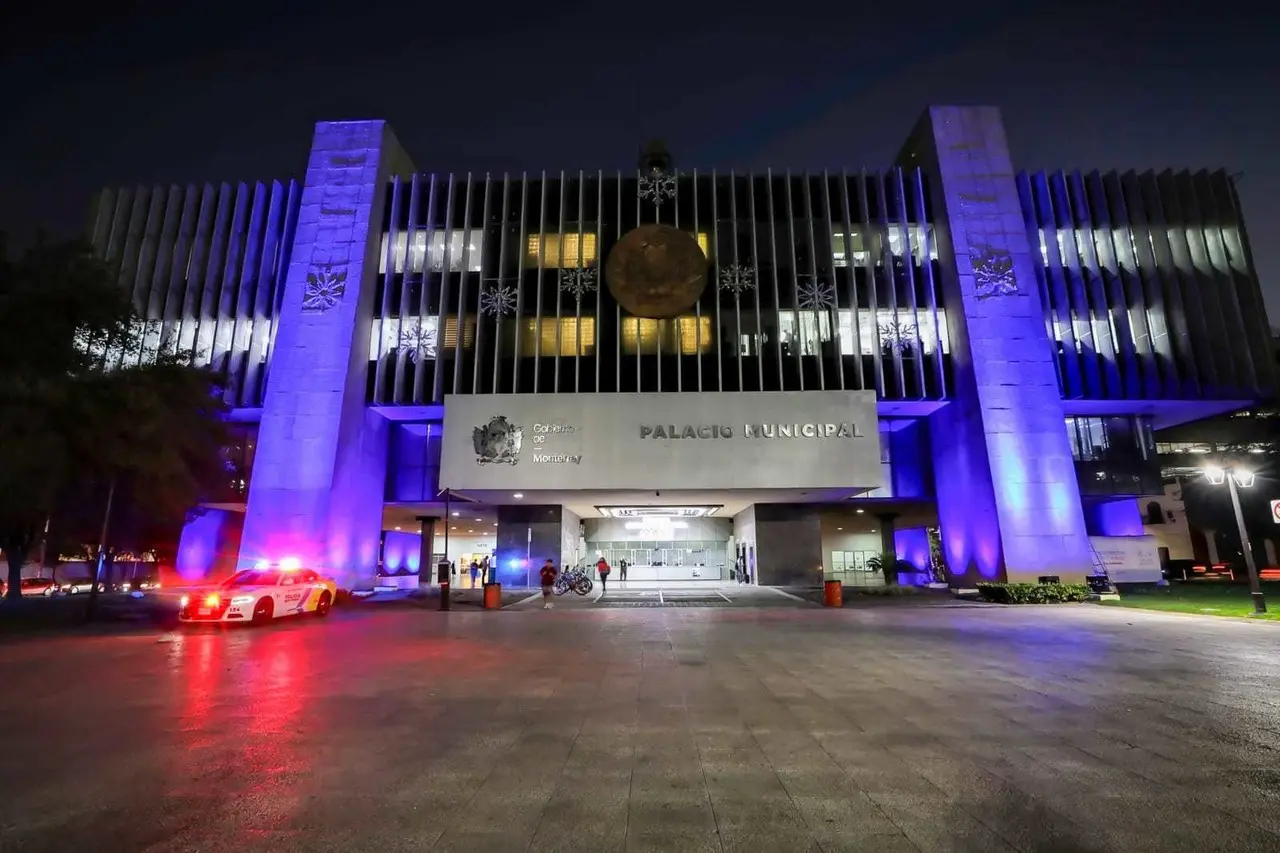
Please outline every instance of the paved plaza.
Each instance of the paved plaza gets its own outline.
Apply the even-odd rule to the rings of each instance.
[[[1280,850],[1280,626],[1079,606],[1026,608],[893,602],[830,611],[773,595],[754,606],[574,607],[493,611],[352,608],[331,617],[247,630],[42,637],[0,644],[0,851],[681,851],[1183,851]]]

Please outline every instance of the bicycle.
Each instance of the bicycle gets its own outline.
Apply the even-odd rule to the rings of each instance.
[[[582,568],[575,567],[564,570],[557,578],[553,588],[554,595],[560,596],[571,590],[581,597],[587,595],[593,587],[593,583]]]

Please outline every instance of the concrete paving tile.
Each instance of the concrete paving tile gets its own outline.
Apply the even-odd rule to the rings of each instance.
[[[719,834],[712,828],[700,832],[675,831],[660,829],[649,831],[629,831],[625,843],[626,853],[672,853],[676,851],[683,853],[722,853],[723,849]]]
[[[435,853],[510,853],[510,851],[528,849],[531,839],[530,835],[498,832],[448,832],[429,849]]]

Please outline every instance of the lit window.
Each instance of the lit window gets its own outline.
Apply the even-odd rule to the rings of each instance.
[[[531,268],[542,267],[551,269],[589,267],[595,266],[598,259],[597,235],[593,233],[567,233],[562,235],[558,234],[532,234],[528,236],[525,257],[525,266]]]
[[[448,251],[446,252],[445,230],[426,231],[422,230],[415,231],[410,268],[413,273],[422,273],[425,261],[429,258],[429,272],[443,272],[447,261],[449,272],[460,272],[465,269],[470,272],[479,272],[482,267],[484,242],[484,232],[478,229],[448,231]],[[408,232],[402,231],[396,234],[395,248],[392,253],[393,269],[397,274],[405,271],[406,248],[408,244]],[[383,232],[379,257],[379,274],[387,274],[388,235]]]
[[[699,352],[708,353],[713,349],[712,317],[685,316],[660,320],[623,316],[621,322],[621,348],[624,354],[655,354],[660,351],[665,354],[695,355]]]
[[[874,251],[867,244],[867,239],[860,229],[850,229],[847,241],[844,228],[833,230],[831,237],[831,246],[833,265],[838,268],[849,266],[851,254],[854,265],[861,266],[867,263],[869,256],[874,257],[876,265],[883,265],[883,259],[878,250]],[[923,245],[927,240],[930,260],[937,260],[937,249],[928,226],[908,225],[911,255],[914,263],[920,264],[924,255]],[[882,247],[887,243],[888,250],[897,258],[904,257],[902,226],[890,224],[882,231],[872,232],[880,239],[871,241]]]
[[[595,232],[568,232],[563,234],[530,234],[527,239],[524,261],[525,268],[564,269],[588,268],[598,264],[598,241]],[[710,258],[710,241],[707,233],[701,232],[693,235],[704,255]]]
[[[533,318],[523,318],[520,325],[520,350],[522,357],[536,354],[547,357],[563,356],[568,357],[593,355],[595,351],[595,317],[542,318],[540,323]]]

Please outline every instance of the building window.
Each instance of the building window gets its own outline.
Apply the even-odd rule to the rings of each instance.
[[[833,266],[838,268],[849,267],[851,256],[854,266],[864,266],[872,259],[876,265],[883,265],[883,259],[877,246],[884,248],[884,242],[871,241],[873,245],[868,247],[867,235],[860,228],[850,229],[847,242],[844,229],[840,228],[832,231],[831,240]],[[930,260],[937,260],[937,252],[929,226],[909,225],[911,257],[915,265],[921,265],[924,257],[923,246],[927,240]],[[900,225],[888,225],[885,231],[878,232],[881,241],[887,239],[887,248],[896,258],[904,257],[903,242],[903,231]]]
[[[857,336],[854,335],[854,312],[848,308],[835,311],[841,355],[873,355],[878,349],[882,355],[891,355],[896,350],[903,355],[932,354],[940,337],[942,353],[950,353],[945,314],[938,312],[936,329],[932,311],[917,310],[913,321],[910,309],[894,311],[861,309],[857,312]],[[792,353],[791,346],[799,346],[802,355],[818,355],[823,344],[832,340],[832,310],[779,311],[778,327],[784,346]]]
[[[1071,443],[1073,459],[1077,461],[1100,461],[1105,458],[1109,445],[1104,419],[1099,417],[1067,417],[1066,425]]]
[[[523,262],[525,268],[534,269],[541,267],[545,269],[572,269],[594,267],[598,262],[598,241],[596,233],[588,231],[578,232],[530,234],[527,238]],[[708,234],[699,232],[695,237],[705,256],[710,257]]]
[[[450,272],[479,272],[482,267],[484,243],[484,232],[478,229],[450,230],[446,253],[446,232],[442,230],[419,230],[414,232],[412,252],[408,252],[411,272],[417,274],[423,273],[425,264],[431,272],[443,272],[447,263]],[[404,274],[409,234],[405,230],[396,234],[395,246],[391,256],[395,273]],[[379,273],[386,275],[388,256],[388,234],[383,232],[379,257]]]
[[[622,316],[621,321],[621,350],[626,355],[642,354],[647,355],[658,353],[688,355],[705,354],[712,351],[714,343],[712,328],[712,318],[707,316],[683,316],[671,319],[653,319]]]
[[[1157,442],[1155,446],[1156,453],[1161,455],[1172,454],[1206,454],[1214,452],[1214,445],[1210,443],[1196,442]]]
[[[370,361],[394,352],[402,353],[411,361],[436,358],[442,345],[447,354],[457,348],[459,325],[457,316],[446,316],[444,340],[440,341],[438,316],[431,315],[423,317],[390,317],[372,320],[374,325],[370,339]],[[475,343],[476,317],[470,314],[462,319],[462,349],[471,349]]]
[[[596,343],[595,335],[596,329],[594,316],[583,317],[541,318],[540,322],[532,318],[522,318],[520,325],[520,352],[522,356],[531,356],[536,353],[546,357],[562,356],[567,357],[594,355]]]
[[[530,234],[527,239],[524,263],[525,268],[572,269],[596,266],[598,259],[598,242],[596,233],[581,233],[549,234]]]

